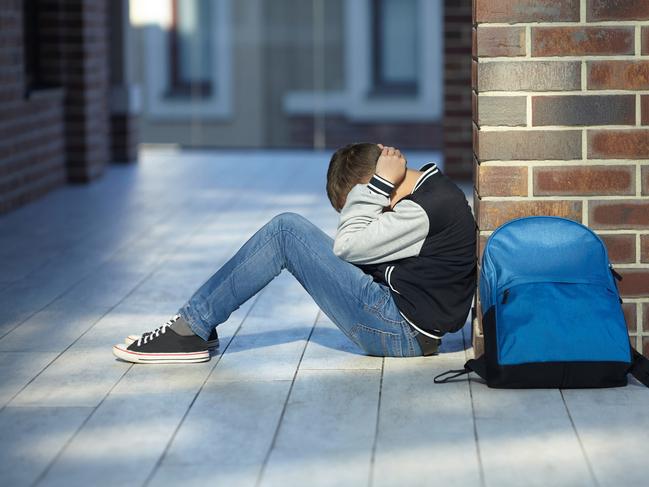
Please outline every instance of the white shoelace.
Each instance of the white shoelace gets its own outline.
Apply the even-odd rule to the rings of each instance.
[[[167,328],[168,328],[180,318],[180,314],[176,314],[161,326],[150,332],[144,333],[137,342],[138,347],[152,340],[160,335],[165,333]]]

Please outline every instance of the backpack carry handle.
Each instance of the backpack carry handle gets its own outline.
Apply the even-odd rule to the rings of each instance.
[[[465,364],[463,369],[453,370],[449,370],[434,377],[434,383],[440,384],[441,383],[445,383],[460,376],[474,372],[482,378],[486,380],[486,364],[484,356],[483,354],[480,358],[468,360]]]
[[[466,368],[454,370],[449,370],[434,377],[434,383],[440,384],[441,383],[445,383],[452,379],[462,376],[471,372],[471,370],[465,367]]]

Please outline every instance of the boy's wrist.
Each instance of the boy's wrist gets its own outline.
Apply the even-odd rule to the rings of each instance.
[[[381,194],[389,198],[395,187],[395,184],[383,177],[378,175],[377,173],[374,173],[368,184],[369,189],[379,194]]]

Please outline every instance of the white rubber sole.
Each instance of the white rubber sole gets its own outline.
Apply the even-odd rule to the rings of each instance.
[[[136,341],[142,337],[139,335],[130,335],[125,338],[124,342],[127,348],[129,346]],[[207,343],[208,347],[210,350],[214,350],[218,348],[219,347],[219,343],[218,338],[217,340],[209,341]]]
[[[126,345],[122,344],[118,344],[113,346],[112,350],[114,355],[118,358],[122,360],[134,363],[155,363],[159,364],[176,363],[195,363],[210,361],[210,354],[208,350],[197,352],[175,353],[144,353],[127,350]]]

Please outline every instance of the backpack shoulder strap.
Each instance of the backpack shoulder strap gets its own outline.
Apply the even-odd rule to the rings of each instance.
[[[629,371],[636,379],[649,388],[649,359],[646,358],[634,348],[632,346],[633,361]]]
[[[479,375],[482,378],[486,380],[486,364],[484,355],[478,357],[480,358],[468,360],[465,364],[463,369],[449,370],[434,377],[434,383],[445,383],[450,380],[469,373],[473,371]]]

